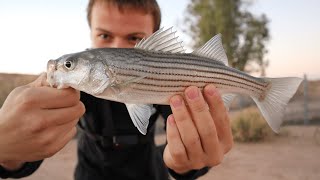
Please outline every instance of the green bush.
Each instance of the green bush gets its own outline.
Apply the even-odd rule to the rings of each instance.
[[[255,142],[263,140],[273,134],[271,129],[268,125],[267,123],[262,116],[257,108],[250,107],[243,110],[242,110],[235,115],[231,118],[231,124],[233,136],[235,141],[242,142]]]

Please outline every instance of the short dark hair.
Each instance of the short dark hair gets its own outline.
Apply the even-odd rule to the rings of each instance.
[[[109,3],[111,3],[119,8],[120,11],[123,11],[123,9],[128,8],[132,8],[143,11],[144,12],[153,16],[154,26],[153,30],[156,31],[160,28],[161,18],[161,14],[159,6],[156,0],[89,0],[89,2],[87,8],[87,20],[90,27],[91,27],[91,18],[93,5],[98,1]]]

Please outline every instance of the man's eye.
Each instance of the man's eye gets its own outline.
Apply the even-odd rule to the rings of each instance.
[[[127,39],[132,42],[136,43],[142,40],[142,38],[134,36],[130,37]]]
[[[108,39],[110,36],[107,34],[100,34],[99,37],[103,39]]]

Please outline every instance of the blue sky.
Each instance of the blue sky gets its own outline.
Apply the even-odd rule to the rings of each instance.
[[[31,0],[27,1],[17,0],[15,1],[0,1],[0,21],[1,25],[0,32],[0,72],[37,74],[45,70],[47,61],[58,57],[64,54],[83,50],[90,46],[89,30],[87,26],[85,9],[87,4],[87,0],[70,0],[66,1],[58,0],[53,1],[43,0]],[[273,0],[255,0],[254,5],[250,9],[256,14],[265,13],[270,20],[269,26],[272,38],[268,45],[269,54],[265,57],[270,60],[270,64],[267,70],[267,76],[273,77],[284,76],[302,76],[304,72],[310,77],[314,79],[320,79],[320,19],[320,13],[318,10],[320,6],[320,1],[316,0],[310,0],[306,1],[300,0],[281,1]],[[158,0],[163,16],[162,27],[168,27],[173,26],[177,29],[186,46],[190,43],[190,38],[182,33],[178,28],[178,24],[182,24],[188,0],[176,0],[172,1],[164,0]]]

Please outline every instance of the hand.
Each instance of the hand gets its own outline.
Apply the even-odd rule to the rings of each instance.
[[[170,104],[173,114],[168,117],[167,122],[167,141],[168,143],[164,151],[164,161],[166,165],[177,173],[182,174],[195,169],[200,169],[204,167],[212,167],[221,163],[225,154],[233,147],[233,139],[228,114],[218,90],[212,85],[207,85],[204,90],[204,98],[198,87],[188,87],[185,91],[186,102],[180,95],[173,96],[170,100]]]
[[[66,145],[76,133],[76,125],[79,119],[83,114],[85,110],[84,106],[80,100],[80,92],[70,88],[66,89],[60,90],[46,86],[46,75],[42,74],[37,80],[27,85],[16,88],[9,94],[0,111],[0,164],[9,169],[17,169],[24,162],[29,162],[43,159],[52,156]]]

